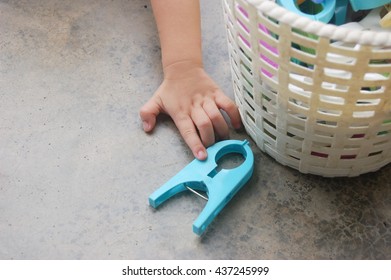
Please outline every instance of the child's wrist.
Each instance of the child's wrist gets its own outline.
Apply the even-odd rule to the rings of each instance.
[[[188,76],[191,72],[202,70],[203,70],[203,65],[202,61],[194,60],[180,60],[182,61],[177,61],[163,66],[164,78],[167,79],[176,79]]]

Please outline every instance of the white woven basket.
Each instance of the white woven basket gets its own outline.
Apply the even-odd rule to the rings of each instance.
[[[239,108],[245,128],[261,150],[267,153],[281,163],[292,167],[302,172],[331,177],[338,176],[355,176],[368,172],[375,171],[391,162],[391,35],[387,32],[359,31],[314,21],[297,15],[277,5],[274,1],[260,0],[223,0],[235,96],[235,100]]]

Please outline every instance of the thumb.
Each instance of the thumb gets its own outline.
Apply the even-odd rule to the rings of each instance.
[[[156,118],[161,112],[161,108],[158,103],[154,95],[144,106],[142,106],[139,112],[139,114],[143,124],[143,128],[145,132],[149,132],[152,131],[155,126],[156,122]]]

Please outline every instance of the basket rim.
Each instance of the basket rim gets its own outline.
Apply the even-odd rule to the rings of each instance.
[[[353,30],[349,28],[312,20],[288,10],[274,2],[274,0],[246,0],[247,2],[255,7],[257,11],[276,19],[278,21],[292,26],[292,27],[300,29],[306,32],[314,34],[320,37],[326,37],[330,39],[347,43],[354,43],[360,45],[365,45],[377,47],[391,47],[391,32],[386,31],[358,30]]]

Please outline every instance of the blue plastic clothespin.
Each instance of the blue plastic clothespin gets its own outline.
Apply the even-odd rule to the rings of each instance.
[[[334,19],[334,21],[333,23],[337,25],[341,25],[346,23],[346,19],[348,10],[348,1],[350,0],[337,0],[336,3]]]
[[[205,207],[193,224],[193,232],[200,235],[204,232],[206,228],[232,198],[244,185],[250,178],[253,171],[254,157],[247,140],[242,141],[236,140],[226,140],[217,143],[207,149],[208,155],[207,160],[203,161],[195,159],[186,166],[176,175],[149,196],[149,202],[152,207],[156,208],[164,202],[175,195],[189,189],[207,192],[208,200]],[[220,158],[231,153],[239,153],[245,158],[244,162],[238,167],[231,169],[223,169],[219,170],[217,163]]]
[[[363,10],[373,9],[390,3],[390,0],[350,0],[351,5],[354,11]]]
[[[320,21],[326,23],[327,23],[331,20],[334,15],[336,6],[336,0],[332,0],[312,1],[312,2],[316,3],[316,2],[322,5],[322,10],[318,13],[314,14],[310,13],[306,13],[302,11],[298,8],[296,4],[296,0],[277,0],[277,3],[285,8],[302,16],[304,16],[316,21]]]

